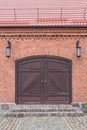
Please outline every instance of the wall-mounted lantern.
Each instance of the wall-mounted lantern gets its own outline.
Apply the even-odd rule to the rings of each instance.
[[[79,39],[76,43],[76,55],[78,58],[81,57],[81,47],[79,47]]]
[[[6,57],[8,57],[8,59],[11,55],[11,43],[8,39],[8,46],[6,48]]]

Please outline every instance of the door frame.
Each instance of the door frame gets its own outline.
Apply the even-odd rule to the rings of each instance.
[[[69,105],[72,101],[72,60],[70,59],[68,59],[64,57],[55,56],[51,55],[32,55],[34,56],[23,57],[25,58],[17,59],[15,62],[15,102],[17,105],[18,103],[19,105],[17,96],[18,92],[17,94],[18,90],[17,87],[18,89],[17,85],[18,87],[18,80],[17,76],[18,72],[17,69],[18,71],[18,63],[22,62],[23,61],[30,60],[28,59],[42,58],[46,58],[44,57],[48,58],[51,58],[59,60],[68,62],[69,64],[70,69],[69,67],[70,73],[70,78],[69,76],[70,86],[69,92],[70,94],[70,98]]]

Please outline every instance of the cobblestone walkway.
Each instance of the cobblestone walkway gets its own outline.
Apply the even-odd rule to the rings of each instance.
[[[0,111],[0,130],[87,130],[87,116],[71,117],[56,117],[58,116],[50,117],[17,117],[19,118],[15,117],[9,117],[3,116],[7,113],[4,111]]]

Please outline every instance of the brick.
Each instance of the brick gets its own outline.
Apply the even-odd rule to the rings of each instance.
[[[72,102],[85,102],[87,99],[87,53],[87,29],[85,28],[37,28],[12,28],[0,28],[0,103],[8,103],[15,102],[15,60],[29,56],[40,55],[51,55],[63,57],[67,58],[72,60]],[[79,58],[76,57],[76,44],[75,44],[78,39],[80,39],[80,45],[82,49],[82,56]],[[8,59],[6,56],[6,52],[7,40],[9,40],[9,37],[12,44],[11,53],[11,57]]]

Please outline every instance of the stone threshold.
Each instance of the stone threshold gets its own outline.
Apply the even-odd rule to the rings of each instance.
[[[6,113],[5,116],[6,117],[27,117],[34,116],[32,117],[36,116],[34,117],[48,116],[54,116],[63,117],[67,116],[70,117],[83,116],[83,113],[81,112],[25,112],[27,113],[19,112],[14,112],[16,113],[8,112],[10,113]]]

